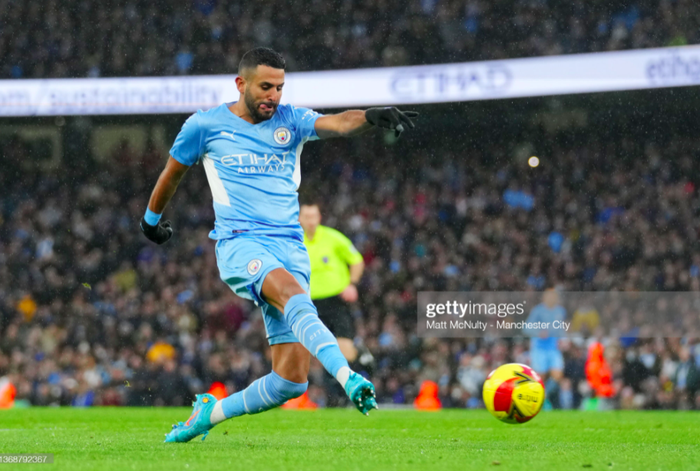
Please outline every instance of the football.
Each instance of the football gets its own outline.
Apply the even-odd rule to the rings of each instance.
[[[483,386],[483,399],[486,407],[491,414],[502,422],[513,424],[519,424],[527,422],[537,415],[541,408],[545,398],[545,390],[543,381],[538,374],[527,365],[511,363],[502,365],[489,374]]]

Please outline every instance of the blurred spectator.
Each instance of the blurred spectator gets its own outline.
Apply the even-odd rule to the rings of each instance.
[[[611,398],[615,393],[613,386],[613,375],[609,364],[604,355],[604,346],[599,342],[594,342],[589,347],[588,354],[588,358],[586,362],[586,375],[589,383],[596,397],[601,398]]]
[[[0,409],[12,408],[14,404],[14,400],[16,396],[16,389],[15,387],[8,377],[0,377]]]
[[[380,402],[412,405],[424,380],[434,381],[443,406],[479,407],[482,379],[499,364],[511,361],[531,363],[529,339],[423,339],[416,337],[415,307],[417,291],[444,290],[461,291],[530,290],[557,285],[566,290],[700,290],[700,252],[697,245],[698,174],[694,164],[700,139],[675,135],[666,142],[591,134],[582,139],[550,140],[548,151],[556,165],[542,165],[536,173],[526,172],[517,160],[507,158],[515,143],[505,138],[476,145],[456,135],[451,141],[436,133],[420,145],[386,146],[380,134],[343,145],[329,140],[305,150],[302,191],[311,192],[328,207],[327,223],[349,235],[366,260],[366,275],[359,286],[360,298],[354,316],[358,333],[377,360],[376,381]],[[0,144],[5,159],[0,179],[0,375],[12,377],[18,399],[41,405],[181,405],[219,381],[231,394],[270,370],[269,352],[259,310],[235,296],[219,278],[212,242],[207,237],[214,218],[204,172],[195,167],[181,184],[169,216],[177,230],[174,239],[165,246],[155,246],[143,238],[137,228],[150,187],[160,171],[159,157],[151,150],[143,154],[121,150],[101,162],[91,157],[88,145],[73,156],[68,145],[62,166],[45,170],[34,164],[36,155],[29,143],[15,137]],[[599,339],[607,347],[595,358],[607,364],[606,379],[591,386],[586,379],[586,334],[595,328],[584,306],[580,306],[582,337],[559,342],[562,375],[553,407],[580,407],[605,384],[620,407],[647,408],[698,407],[698,342],[690,332],[681,339]],[[325,385],[323,369],[312,365],[313,400],[320,405],[342,404]],[[515,187],[532,196],[532,208],[512,207],[502,201],[505,190]],[[548,237],[554,230],[561,235],[559,250],[553,251]],[[625,208],[600,219],[605,208]]]
[[[580,333],[587,337],[596,332],[596,330],[600,324],[600,315],[594,306],[584,306],[577,308],[572,317],[571,324],[571,331]]]
[[[119,2],[107,5],[98,1],[56,0],[33,2],[2,0],[0,4],[0,75],[4,78],[143,76],[235,73],[241,54],[255,46],[271,46],[285,55],[291,70],[316,70],[454,62],[695,44],[700,39],[697,21],[699,5],[690,1],[584,2],[509,1],[496,3],[483,0],[401,1],[365,2],[351,0],[246,2],[242,0],[147,2]]]
[[[700,388],[700,372],[695,364],[695,360],[690,354],[689,348],[684,346],[680,349],[679,356],[679,363],[677,367],[673,378],[674,388],[679,400],[685,408],[691,407],[695,402],[696,393]]]

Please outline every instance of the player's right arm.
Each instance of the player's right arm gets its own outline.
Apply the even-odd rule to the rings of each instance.
[[[194,114],[185,122],[170,151],[170,157],[155,186],[151,195],[146,212],[140,223],[141,230],[148,239],[160,245],[166,242],[171,238],[173,231],[169,221],[159,221],[166,206],[174,194],[181,180],[191,165],[197,162],[202,152],[202,136],[198,115]]]
[[[166,242],[171,238],[173,231],[169,221],[161,222],[159,217],[174,194],[181,180],[189,168],[188,166],[182,164],[170,156],[164,169],[160,175],[150,197],[147,210],[140,224],[141,230],[148,239],[160,245]]]
[[[174,194],[182,178],[189,169],[189,167],[179,162],[171,156],[170,156],[163,171],[160,175],[149,200],[148,209],[160,215]]]
[[[189,168],[188,166],[182,164],[170,156],[165,168],[160,175],[150,197],[146,213],[143,218],[140,225],[142,231],[148,239],[160,245],[166,242],[171,238],[173,231],[169,221],[161,222],[160,217],[167,204],[171,199],[175,192],[181,180]]]

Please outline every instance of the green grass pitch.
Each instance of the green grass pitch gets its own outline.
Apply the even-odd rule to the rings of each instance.
[[[675,470],[700,468],[700,416],[693,412],[545,412],[529,423],[517,426],[499,423],[485,411],[449,410],[433,413],[424,413],[405,410],[375,411],[367,418],[352,410],[287,411],[280,410],[230,420],[214,428],[204,443],[198,439],[186,444],[163,444],[164,434],[173,422],[186,419],[191,409],[115,408],[74,409],[31,408],[0,411],[0,453],[55,453],[55,464],[33,465],[0,465],[0,469],[78,470],[218,470],[388,470],[403,469],[468,470],[473,469],[510,470],[514,469],[541,470],[603,469],[608,470]]]

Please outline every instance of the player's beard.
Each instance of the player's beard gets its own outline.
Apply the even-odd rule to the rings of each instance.
[[[271,119],[274,115],[276,111],[278,103],[276,103],[265,101],[264,100],[256,103],[254,98],[250,94],[246,92],[244,95],[244,100],[247,107],[253,119],[256,123],[264,121]],[[265,113],[260,111],[260,105],[264,103],[271,107],[271,111]]]

